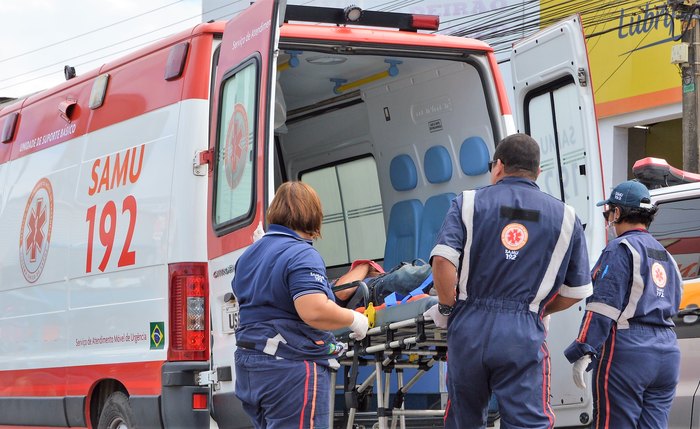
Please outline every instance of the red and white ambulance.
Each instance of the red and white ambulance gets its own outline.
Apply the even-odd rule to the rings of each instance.
[[[236,259],[252,241],[254,230],[264,226],[264,212],[278,185],[287,180],[306,180],[320,193],[324,209],[323,239],[316,244],[327,263],[329,277],[337,277],[357,258],[381,260],[387,268],[403,261],[427,257],[450,198],[458,192],[488,184],[487,166],[498,140],[517,130],[533,135],[542,145],[541,188],[575,207],[586,228],[592,259],[604,247],[604,230],[593,203],[604,198],[589,70],[579,21],[575,17],[517,43],[512,54],[514,95],[520,115],[514,118],[492,48],[478,40],[437,35],[438,17],[285,5],[275,0],[260,0],[227,23],[204,23],[45,91],[0,105],[0,404],[0,426],[208,428],[211,416],[222,427],[248,426],[234,395],[233,357],[238,306],[230,289]],[[573,308],[552,323],[552,401],[560,426],[580,425],[590,417],[591,395],[572,386],[569,366],[560,351],[576,336],[582,308]],[[440,397],[445,386],[437,382],[418,394]]]

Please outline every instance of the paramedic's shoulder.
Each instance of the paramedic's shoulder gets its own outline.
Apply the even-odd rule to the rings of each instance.
[[[572,207],[564,203],[564,210],[573,213],[573,222],[569,246],[571,250],[564,278],[564,282],[559,291],[560,295],[568,298],[581,299],[591,296],[593,292],[590,273],[590,265],[583,225]],[[562,228],[566,228],[566,219],[563,223]]]
[[[325,264],[319,252],[309,243],[305,243],[297,245],[300,249],[290,258],[287,270],[287,274],[289,282],[290,292],[293,299],[311,293],[322,293],[327,294],[330,289],[329,283],[327,279]]]

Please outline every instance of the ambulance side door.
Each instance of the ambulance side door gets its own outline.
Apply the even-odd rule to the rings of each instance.
[[[603,222],[595,203],[603,199],[602,168],[592,86],[584,35],[579,16],[572,16],[553,25],[514,44],[511,61],[515,106],[518,132],[529,134],[539,142],[541,150],[541,173],[537,182],[541,189],[572,206],[584,225],[590,260],[593,264],[605,244],[605,232]],[[566,426],[590,423],[592,404],[590,389],[584,392],[571,382],[571,366],[563,355],[563,350],[577,336],[585,305],[582,301],[568,310],[554,315],[547,341],[551,358],[551,403],[557,416],[557,425]]]
[[[253,241],[253,233],[257,226],[264,224],[264,213],[268,196],[268,142],[273,136],[271,125],[270,100],[273,95],[276,49],[285,4],[279,0],[258,0],[229,21],[225,28],[220,48],[212,97],[212,106],[209,153],[210,160],[208,210],[208,248],[210,292],[212,371],[212,395],[210,409],[219,426],[229,428],[252,427],[234,394],[235,376],[233,356],[235,349],[235,330],[238,319],[238,307],[231,288],[236,260]]]

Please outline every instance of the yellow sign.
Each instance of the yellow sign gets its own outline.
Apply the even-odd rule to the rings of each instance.
[[[665,2],[651,1],[610,2],[597,0],[591,3],[590,12],[581,16],[587,40],[590,66],[598,116],[603,117],[680,102],[682,98],[680,68],[671,62],[671,49],[674,44],[680,43],[681,31],[681,21],[672,19],[671,11]],[[556,0],[562,6],[569,4],[567,0]],[[547,2],[546,9],[553,10],[552,2]]]

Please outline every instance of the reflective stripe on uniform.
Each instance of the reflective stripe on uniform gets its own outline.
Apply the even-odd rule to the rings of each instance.
[[[470,253],[473,237],[474,204],[476,191],[474,190],[468,190],[463,192],[462,219],[465,229],[466,240],[465,241],[464,252],[462,260],[462,268],[459,279],[459,299],[464,300],[467,298],[467,285],[469,273]]]
[[[585,310],[600,314],[613,320],[617,321],[621,314],[621,311],[615,307],[601,302],[592,302],[587,304]]]
[[[569,248],[574,228],[576,217],[573,207],[565,204],[565,209],[559,236],[544,276],[539,286],[535,297],[529,306],[530,311],[538,313],[541,302],[551,291],[554,286],[555,281],[563,260]]]
[[[266,344],[263,350],[264,353],[275,357],[280,342],[287,344],[286,340],[279,332],[275,337],[267,339]]]
[[[637,250],[624,238],[621,243],[628,247],[632,255],[633,262],[632,269],[632,284],[628,303],[617,321],[617,325],[618,329],[629,329],[629,319],[635,315],[639,301],[643,294],[645,287],[645,283],[641,275],[641,256]]]

